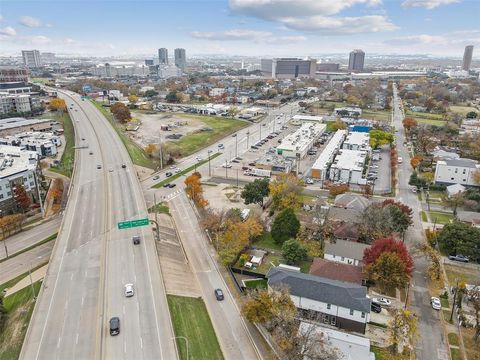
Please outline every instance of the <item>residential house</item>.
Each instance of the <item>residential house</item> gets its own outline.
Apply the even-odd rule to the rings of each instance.
[[[365,285],[365,278],[362,271],[362,267],[353,265],[350,265],[338,262],[315,257],[309,271],[310,274],[313,275],[333,280],[352,283],[360,285]]]
[[[364,211],[372,202],[371,200],[363,196],[349,193],[346,193],[335,196],[334,205],[336,207],[348,209],[354,209],[360,212]]]
[[[364,334],[366,329],[366,325],[369,320],[371,301],[367,296],[367,288],[356,284],[328,279],[312,275],[277,267],[272,267],[269,271],[266,276],[268,280],[268,287],[273,290],[278,286],[286,286],[289,288],[291,299],[299,310],[301,316],[305,313],[318,315],[318,319],[323,323],[343,329]]]
[[[472,225],[472,226],[480,228],[480,214],[479,212],[465,211],[458,211],[457,216],[458,220],[465,223]]]
[[[366,244],[356,242],[341,240],[337,240],[334,242],[329,242],[325,243],[324,255],[324,259],[330,260],[352,265],[358,266],[362,264],[363,256],[365,250],[371,246]]]
[[[464,158],[460,158],[458,159],[448,159],[437,161],[435,172],[435,178],[434,176],[435,183],[446,184],[459,184],[469,186],[478,186],[479,184],[475,182],[474,175],[477,171],[480,171],[480,163],[475,160]]]

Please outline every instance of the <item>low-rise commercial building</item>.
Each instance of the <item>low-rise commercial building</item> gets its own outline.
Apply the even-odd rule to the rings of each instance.
[[[350,132],[347,136],[342,146],[342,149],[353,150],[361,150],[365,151],[370,152],[371,148],[370,147],[370,137],[369,133],[361,132]]]
[[[52,132],[54,127],[55,122],[50,119],[28,119],[17,117],[11,118],[0,119],[0,137],[5,137],[10,135],[14,135],[22,132],[31,131],[48,132]]]
[[[53,133],[31,132],[26,132],[11,136],[8,136],[4,138],[0,138],[0,145],[4,145],[17,146],[23,149],[31,151],[35,151],[40,156],[55,156],[57,153],[57,147],[61,146],[62,143],[60,137]]]
[[[363,170],[366,162],[367,156],[367,151],[354,150],[350,150],[342,149],[337,154],[333,163],[330,168],[329,175],[329,179],[332,181],[341,181],[343,182],[357,184],[362,177]]]
[[[305,122],[313,122],[320,123],[323,121],[323,117],[322,116],[318,116],[304,115],[300,114],[298,115],[294,115],[290,122],[293,125],[300,125]]]
[[[296,163],[296,160],[292,158],[287,158],[279,155],[273,154],[267,154],[258,160],[257,161],[255,167],[259,169],[270,170],[274,174],[291,172],[293,170]]]
[[[474,177],[475,172],[480,171],[480,162],[470,159],[460,158],[458,159],[448,159],[437,161],[435,173],[435,183],[444,184],[460,184],[466,186],[480,186],[475,180]]]
[[[329,168],[332,163],[346,136],[347,132],[346,130],[338,130],[329,141],[317,159],[312,166],[311,173],[311,177],[321,180],[326,180],[328,177],[328,172]]]
[[[277,148],[277,153],[285,157],[296,158],[303,158],[327,128],[325,124],[308,123],[304,123],[298,130],[284,138]]]

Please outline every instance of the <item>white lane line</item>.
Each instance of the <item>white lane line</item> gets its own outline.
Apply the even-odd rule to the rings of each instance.
[[[82,308],[84,304],[84,296],[82,296],[81,304]]]
[[[60,336],[57,342],[57,348],[60,348],[61,337]]]
[[[79,333],[76,334],[76,339],[75,344],[78,345]]]
[[[126,339],[124,342],[124,353],[126,353]]]
[[[70,277],[70,280],[73,280],[73,275],[74,277],[73,272]]]
[[[123,306],[123,315],[125,315],[125,306]]]
[[[140,345],[143,350],[143,340],[141,336],[140,338]]]

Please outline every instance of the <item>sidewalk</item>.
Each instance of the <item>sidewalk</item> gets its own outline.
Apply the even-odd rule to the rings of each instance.
[[[48,265],[46,265],[42,267],[31,273],[31,280],[29,275],[28,275],[12,287],[7,289],[5,297],[7,297],[12,294],[30,285],[32,280],[33,284],[39,280],[44,278],[47,270]]]

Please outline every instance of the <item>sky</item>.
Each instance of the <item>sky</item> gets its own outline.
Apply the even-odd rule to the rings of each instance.
[[[159,47],[167,47],[171,56],[175,47],[185,48],[188,55],[299,56],[309,56],[317,54],[346,53],[358,47],[367,53],[386,54],[426,54],[461,57],[465,46],[471,44],[477,48],[474,52],[480,52],[480,0],[199,0],[195,1],[179,0],[174,1],[154,0],[143,1],[111,0],[58,0],[54,1],[34,0],[0,0],[0,55],[19,55],[21,49],[36,49],[64,54],[108,56],[131,55],[155,55]]]

